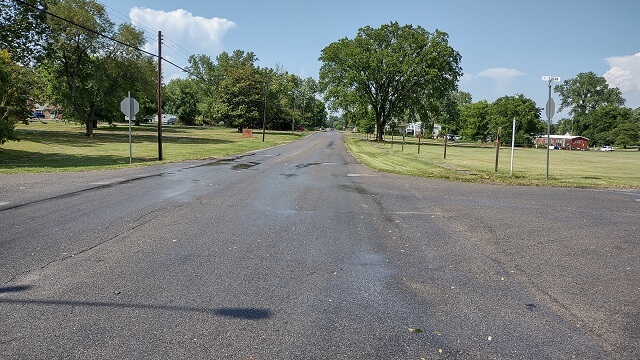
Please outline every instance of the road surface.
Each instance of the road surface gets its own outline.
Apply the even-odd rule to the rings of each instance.
[[[378,173],[361,165],[346,152],[340,132],[314,134],[299,142],[225,160],[175,164],[118,171],[36,175],[3,175],[0,180],[0,359],[188,359],[628,359],[640,357],[640,194],[636,191],[568,189],[469,184]]]

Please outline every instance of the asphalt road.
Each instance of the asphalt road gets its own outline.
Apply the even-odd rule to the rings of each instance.
[[[514,187],[457,183],[379,173],[362,166],[347,153],[338,132],[317,133],[299,142],[222,161],[185,163],[118,171],[0,177],[0,359],[423,359],[640,359],[640,192],[632,191]]]

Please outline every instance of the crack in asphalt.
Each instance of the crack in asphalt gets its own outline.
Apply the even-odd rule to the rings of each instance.
[[[78,251],[52,260],[40,266],[25,270],[14,275],[6,281],[1,284],[4,285],[10,284],[20,277],[35,271],[43,270],[55,263],[60,263],[76,256],[81,255],[96,248],[112,241],[148,223],[154,219],[142,220],[156,213],[161,210],[168,209],[166,208],[157,208],[144,214],[143,214],[133,221],[133,226],[124,229],[111,237]],[[178,204],[171,209],[176,209],[184,206],[184,204]]]

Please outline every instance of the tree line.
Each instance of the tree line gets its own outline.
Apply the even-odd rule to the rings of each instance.
[[[501,137],[510,139],[512,134],[512,120],[516,119],[515,143],[519,146],[533,146],[535,136],[546,134],[547,121],[541,117],[544,109],[537,107],[535,101],[520,94],[501,97],[492,102],[484,100],[473,102],[471,93],[456,90],[447,94],[439,103],[440,111],[437,117],[426,117],[426,124],[421,117],[407,112],[389,121],[385,130],[386,134],[399,133],[399,126],[410,122],[423,121],[423,133],[430,134],[435,123],[442,126],[441,138],[445,133],[461,135],[466,141],[477,142],[495,141],[498,128],[502,128]],[[565,81],[554,88],[561,101],[559,110],[570,107],[570,118],[564,118],[551,125],[551,134],[562,135],[568,134],[583,136],[590,139],[592,145],[613,145],[625,148],[632,146],[640,146],[640,108],[632,109],[624,106],[625,101],[618,88],[609,88],[605,79],[587,71]],[[328,121],[329,126],[345,129],[356,128],[361,132],[371,134],[376,131],[376,121],[373,113],[365,109],[358,113],[354,111],[346,111],[339,115],[330,115]]]
[[[303,79],[284,70],[279,66],[272,68],[261,68],[255,65],[258,59],[254,53],[236,50],[231,53],[223,52],[216,57],[215,62],[207,55],[193,55],[189,57],[188,75],[186,79],[173,79],[165,88],[164,109],[176,115],[185,125],[208,124],[216,124],[240,128],[261,128],[266,113],[268,128],[278,130],[294,130],[302,128],[312,128],[324,126],[327,114],[324,104],[318,97],[318,84],[312,77]]]
[[[158,90],[157,57],[141,49],[147,41],[144,32],[126,23],[117,25],[111,21],[104,6],[95,0],[0,0],[0,141],[15,140],[15,125],[29,116],[35,104],[49,103],[59,107],[67,120],[76,121],[86,126],[86,135],[91,137],[98,122],[113,122],[123,118],[119,104],[129,91],[141,106],[136,121],[151,118],[157,111]],[[214,61],[205,55],[192,55],[186,68],[187,76],[183,79],[175,79],[163,86],[162,107],[164,113],[174,113],[185,125],[206,124],[220,124],[237,127],[261,127],[266,103],[267,128],[281,130],[308,127],[323,126],[326,113],[323,102],[317,97],[318,85],[313,78],[302,79],[283,70],[278,66],[274,69],[255,66],[258,59],[254,53],[237,50],[230,54],[223,51]]]
[[[532,100],[521,94],[501,97],[492,102],[484,100],[473,102],[470,94],[459,90],[457,85],[462,73],[460,54],[448,44],[448,34],[439,30],[429,32],[419,26],[402,25],[392,22],[376,29],[369,27],[361,28],[354,38],[344,38],[327,46],[321,54],[320,86],[332,110],[340,110],[341,114],[330,116],[328,121],[333,127],[356,128],[361,132],[375,135],[376,140],[382,140],[385,133],[397,131],[399,126],[414,122],[423,122],[423,133],[430,133],[436,123],[443,127],[443,134],[460,134],[468,141],[495,141],[498,128],[502,128],[502,138],[510,138],[512,134],[512,120],[516,119],[515,142],[522,147],[532,145],[535,135],[546,134],[546,120],[541,117],[542,109]],[[589,72],[580,74],[553,88],[561,100],[560,111],[570,107],[571,119],[563,119],[552,127],[552,133],[579,135],[590,138],[592,144],[628,146],[640,145],[640,109],[634,110],[624,107],[625,101],[618,88],[610,88],[604,78]]]
[[[460,134],[468,141],[493,141],[499,127],[504,137],[511,137],[511,120],[516,119],[516,142],[520,145],[531,145],[534,136],[546,132],[546,123],[534,101],[520,94],[501,97],[492,102],[484,100],[473,102],[470,94],[458,90],[458,82],[462,75],[461,55],[448,44],[448,33],[438,30],[431,32],[421,27],[392,22],[376,28],[362,27],[352,39],[346,37],[330,44],[321,51],[319,81],[290,74],[277,65],[273,69],[256,66],[258,59],[254,52],[239,50],[221,53],[214,59],[206,55],[190,55],[185,77],[172,80],[163,87],[162,113],[173,113],[186,125],[218,124],[239,128],[260,128],[266,114],[267,128],[281,130],[326,126],[327,108],[339,114],[329,117],[328,124],[338,127],[358,127],[361,132],[375,133],[378,140],[404,123],[420,121],[427,133],[437,122],[448,133]],[[61,106],[65,118],[85,124],[87,136],[91,136],[98,122],[120,119],[119,103],[130,90],[141,106],[137,119],[148,118],[157,112],[157,58],[139,49],[147,42],[143,32],[128,24],[114,25],[103,6],[95,0],[0,0],[0,91],[0,138],[2,142],[16,138],[13,132],[16,122],[28,115],[34,102],[45,101]],[[570,118],[560,120],[553,128],[554,133],[580,135],[590,138],[593,144],[632,146],[640,144],[640,109],[627,109],[619,89],[609,87],[604,78],[588,71],[555,86],[554,90],[561,99],[560,109],[570,108]]]

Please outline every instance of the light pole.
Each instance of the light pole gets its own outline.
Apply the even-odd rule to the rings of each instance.
[[[546,181],[548,182],[549,178],[549,174],[550,142],[550,131],[551,121],[555,112],[555,104],[551,96],[551,88],[552,82],[556,81],[560,82],[560,77],[552,76],[543,76],[542,80],[548,82],[548,99],[546,104],[547,126],[547,140],[546,169]]]

